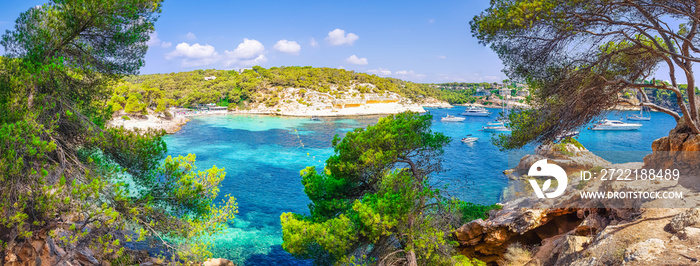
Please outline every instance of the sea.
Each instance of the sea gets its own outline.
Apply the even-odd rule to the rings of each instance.
[[[381,116],[330,117],[315,121],[308,118],[253,115],[196,116],[176,133],[165,137],[170,156],[196,154],[196,165],[198,170],[204,170],[214,166],[225,168],[226,178],[221,185],[220,195],[230,194],[235,197],[238,204],[239,212],[226,231],[212,238],[214,256],[230,259],[237,265],[312,265],[311,261],[296,258],[282,249],[282,235],[279,216],[286,211],[307,214],[310,201],[304,193],[299,172],[307,166],[323,167],[325,159],[334,153],[330,142],[336,134],[342,136],[347,132],[376,123]],[[502,151],[492,144],[493,133],[484,132],[479,130],[498,116],[500,109],[491,109],[492,117],[468,117],[462,122],[440,122],[441,117],[448,115],[458,116],[466,108],[460,106],[448,109],[426,109],[433,117],[432,130],[449,136],[453,139],[445,148],[443,166],[446,170],[433,176],[434,185],[443,188],[448,196],[480,204],[491,204],[499,202],[509,181],[502,171],[515,166],[523,154],[532,151],[534,147],[530,144],[519,151]],[[587,148],[612,163],[641,162],[644,156],[651,153],[651,141],[667,135],[676,123],[671,116],[661,113],[651,112],[651,121],[627,121],[623,118],[639,111],[612,111],[602,118],[645,124],[638,131],[593,131],[582,127],[578,140]],[[459,140],[469,134],[480,139],[474,143],[466,144]]]

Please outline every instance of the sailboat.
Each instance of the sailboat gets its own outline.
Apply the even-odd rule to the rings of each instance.
[[[639,115],[633,114],[635,115],[629,115],[627,116],[627,120],[640,121],[650,121],[651,117],[650,115],[648,116],[644,116],[644,106],[640,107],[640,113]],[[648,111],[647,114],[649,113]]]
[[[508,116],[508,112],[510,109],[510,107],[508,105],[509,101],[507,96],[506,95],[505,102],[506,103],[502,103],[502,116],[497,118],[496,121],[498,122],[507,123],[505,124],[510,123],[509,117]]]

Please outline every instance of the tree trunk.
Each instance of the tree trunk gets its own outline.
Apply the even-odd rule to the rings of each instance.
[[[416,257],[415,252],[416,251],[410,250],[412,251],[407,252],[407,265],[412,266],[418,266]]]

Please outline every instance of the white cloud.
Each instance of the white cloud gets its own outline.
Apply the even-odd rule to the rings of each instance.
[[[146,43],[149,47],[154,46],[160,45],[161,44],[161,40],[158,38],[158,34],[157,31],[153,31],[150,35],[149,33],[149,39]]]
[[[281,52],[292,54],[298,54],[301,48],[301,47],[297,42],[293,41],[284,40],[280,40],[275,44],[273,48]]]
[[[149,40],[146,44],[150,47],[160,46],[160,47],[164,48],[168,48],[172,46],[172,42],[165,42],[160,39],[159,39],[157,31],[153,31],[149,36]]]
[[[315,40],[316,39],[312,37],[310,40],[310,46],[313,47],[318,47],[319,45],[319,43]]]
[[[407,79],[421,79],[425,77],[427,75],[422,74],[418,74],[411,70],[410,71],[404,70],[400,70],[402,71],[397,71],[394,73],[396,77]]]
[[[440,55],[436,57],[439,59],[446,59],[447,57],[443,55]]]
[[[188,32],[184,37],[185,39],[190,40],[195,40],[197,39],[196,35],[191,32]]]
[[[237,46],[237,48],[232,51],[225,50],[225,53],[228,58],[226,64],[227,66],[233,64],[244,66],[249,66],[258,65],[267,61],[267,59],[264,54],[265,52],[265,48],[258,40],[244,38],[244,41]]]
[[[377,68],[379,69],[374,69],[368,70],[368,72],[374,74],[383,76],[387,76],[392,74],[393,73],[389,70],[381,68]]]
[[[165,55],[165,59],[169,60],[177,58],[182,58],[182,62],[181,65],[187,67],[196,66],[200,66],[209,65],[216,62],[220,59],[219,54],[216,52],[214,47],[210,45],[201,45],[197,43],[190,45],[184,42],[179,44],[175,48],[175,50]]]
[[[359,36],[353,33],[351,33],[345,34],[345,31],[341,29],[334,29],[328,33],[328,37],[326,37],[326,39],[331,45],[335,46],[347,44],[348,45],[352,45],[355,41],[359,39]]]
[[[368,63],[368,62],[367,58],[360,58],[355,55],[352,55],[346,59],[346,62],[357,65],[367,65]]]

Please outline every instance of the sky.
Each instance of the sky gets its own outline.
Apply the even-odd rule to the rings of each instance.
[[[477,42],[471,35],[468,21],[488,6],[489,0],[471,1],[297,1],[293,0],[275,1],[253,1],[203,0],[195,1],[165,0],[151,39],[145,65],[141,70],[141,74],[180,72],[198,69],[236,69],[259,65],[267,68],[277,66],[306,66],[340,68],[419,82],[490,82],[501,81],[507,77],[501,72],[503,65],[495,53]],[[47,1],[27,0],[0,0],[0,31],[12,29],[15,20],[21,12]]]

